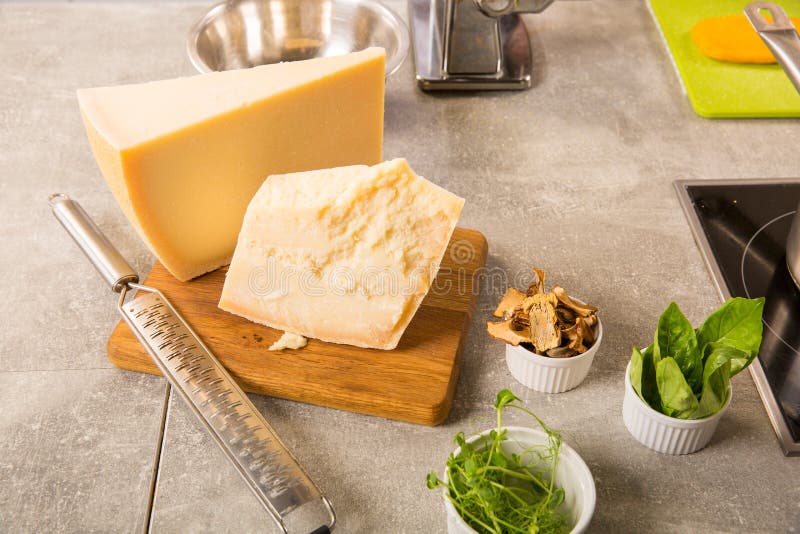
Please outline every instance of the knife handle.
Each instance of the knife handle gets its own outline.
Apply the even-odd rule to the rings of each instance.
[[[64,193],[51,194],[48,200],[54,215],[88,258],[96,269],[109,285],[114,292],[119,292],[130,283],[137,283],[139,278],[135,271],[97,226],[79,204]]]

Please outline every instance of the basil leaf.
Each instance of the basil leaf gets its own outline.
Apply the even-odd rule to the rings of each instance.
[[[730,376],[733,376],[748,366],[756,356],[756,353],[749,353],[731,346],[715,342],[707,344],[706,370],[709,366],[709,361],[713,359],[720,358],[724,361],[730,361]]]
[[[634,347],[631,359],[631,382],[639,397],[650,406],[657,411],[661,411],[661,405],[660,398],[656,381],[656,373],[653,346],[652,344],[641,351]]]
[[[738,297],[728,300],[718,309],[710,315],[706,320],[697,330],[697,339],[705,358],[709,358],[711,344],[724,345],[738,349],[747,353],[749,357],[747,364],[757,355],[761,343],[763,327],[762,318],[765,299],[763,297],[756,299],[749,299]],[[741,371],[744,367],[734,366],[732,362],[731,376]]]
[[[707,359],[703,375],[703,388],[697,410],[692,414],[691,419],[699,419],[711,416],[719,411],[724,405],[730,395],[731,359],[721,351],[711,353]],[[725,347],[731,350],[741,352],[736,349]]]
[[[694,329],[675,303],[673,301],[660,316],[653,346],[657,361],[668,356],[674,358],[694,393],[700,393],[703,383],[702,355],[698,348],[698,343]]]
[[[669,416],[682,419],[688,419],[698,408],[698,401],[675,359],[671,357],[661,359],[656,365],[656,380],[662,408],[661,412]]]
[[[629,377],[632,386],[640,398],[644,401],[644,396],[642,392],[643,357],[642,353],[637,347],[633,347],[630,364],[630,373]]]

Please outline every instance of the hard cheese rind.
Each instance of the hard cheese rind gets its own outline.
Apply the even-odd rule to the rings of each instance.
[[[465,200],[415,174],[402,158],[371,166],[353,166],[268,177],[248,206],[234,255],[226,277],[219,305],[222,309],[268,326],[331,342],[381,349],[394,349],[435,278]]]
[[[375,164],[382,160],[384,73],[385,50],[372,48],[343,56],[277,64],[135,85],[78,90],[78,99],[89,140],[99,166],[120,207],[161,262],[179,280],[188,280],[230,262],[247,205],[267,175],[355,164]]]

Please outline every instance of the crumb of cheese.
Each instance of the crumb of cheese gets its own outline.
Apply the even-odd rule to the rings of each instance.
[[[307,344],[307,339],[301,335],[289,332],[284,332],[280,339],[271,345],[268,350],[273,351],[279,351],[285,349],[299,349],[305,347]]]

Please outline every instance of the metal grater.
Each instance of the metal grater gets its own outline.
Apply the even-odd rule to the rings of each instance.
[[[220,447],[261,503],[284,532],[310,532],[317,534],[329,532],[334,527],[335,515],[331,505],[234,380],[160,291],[138,283],[138,276],[76,201],[61,193],[50,196],[50,203],[55,216],[73,238],[114,291],[120,293],[118,309],[126,322],[175,390],[180,394]],[[127,293],[133,288],[143,294],[126,302]]]

